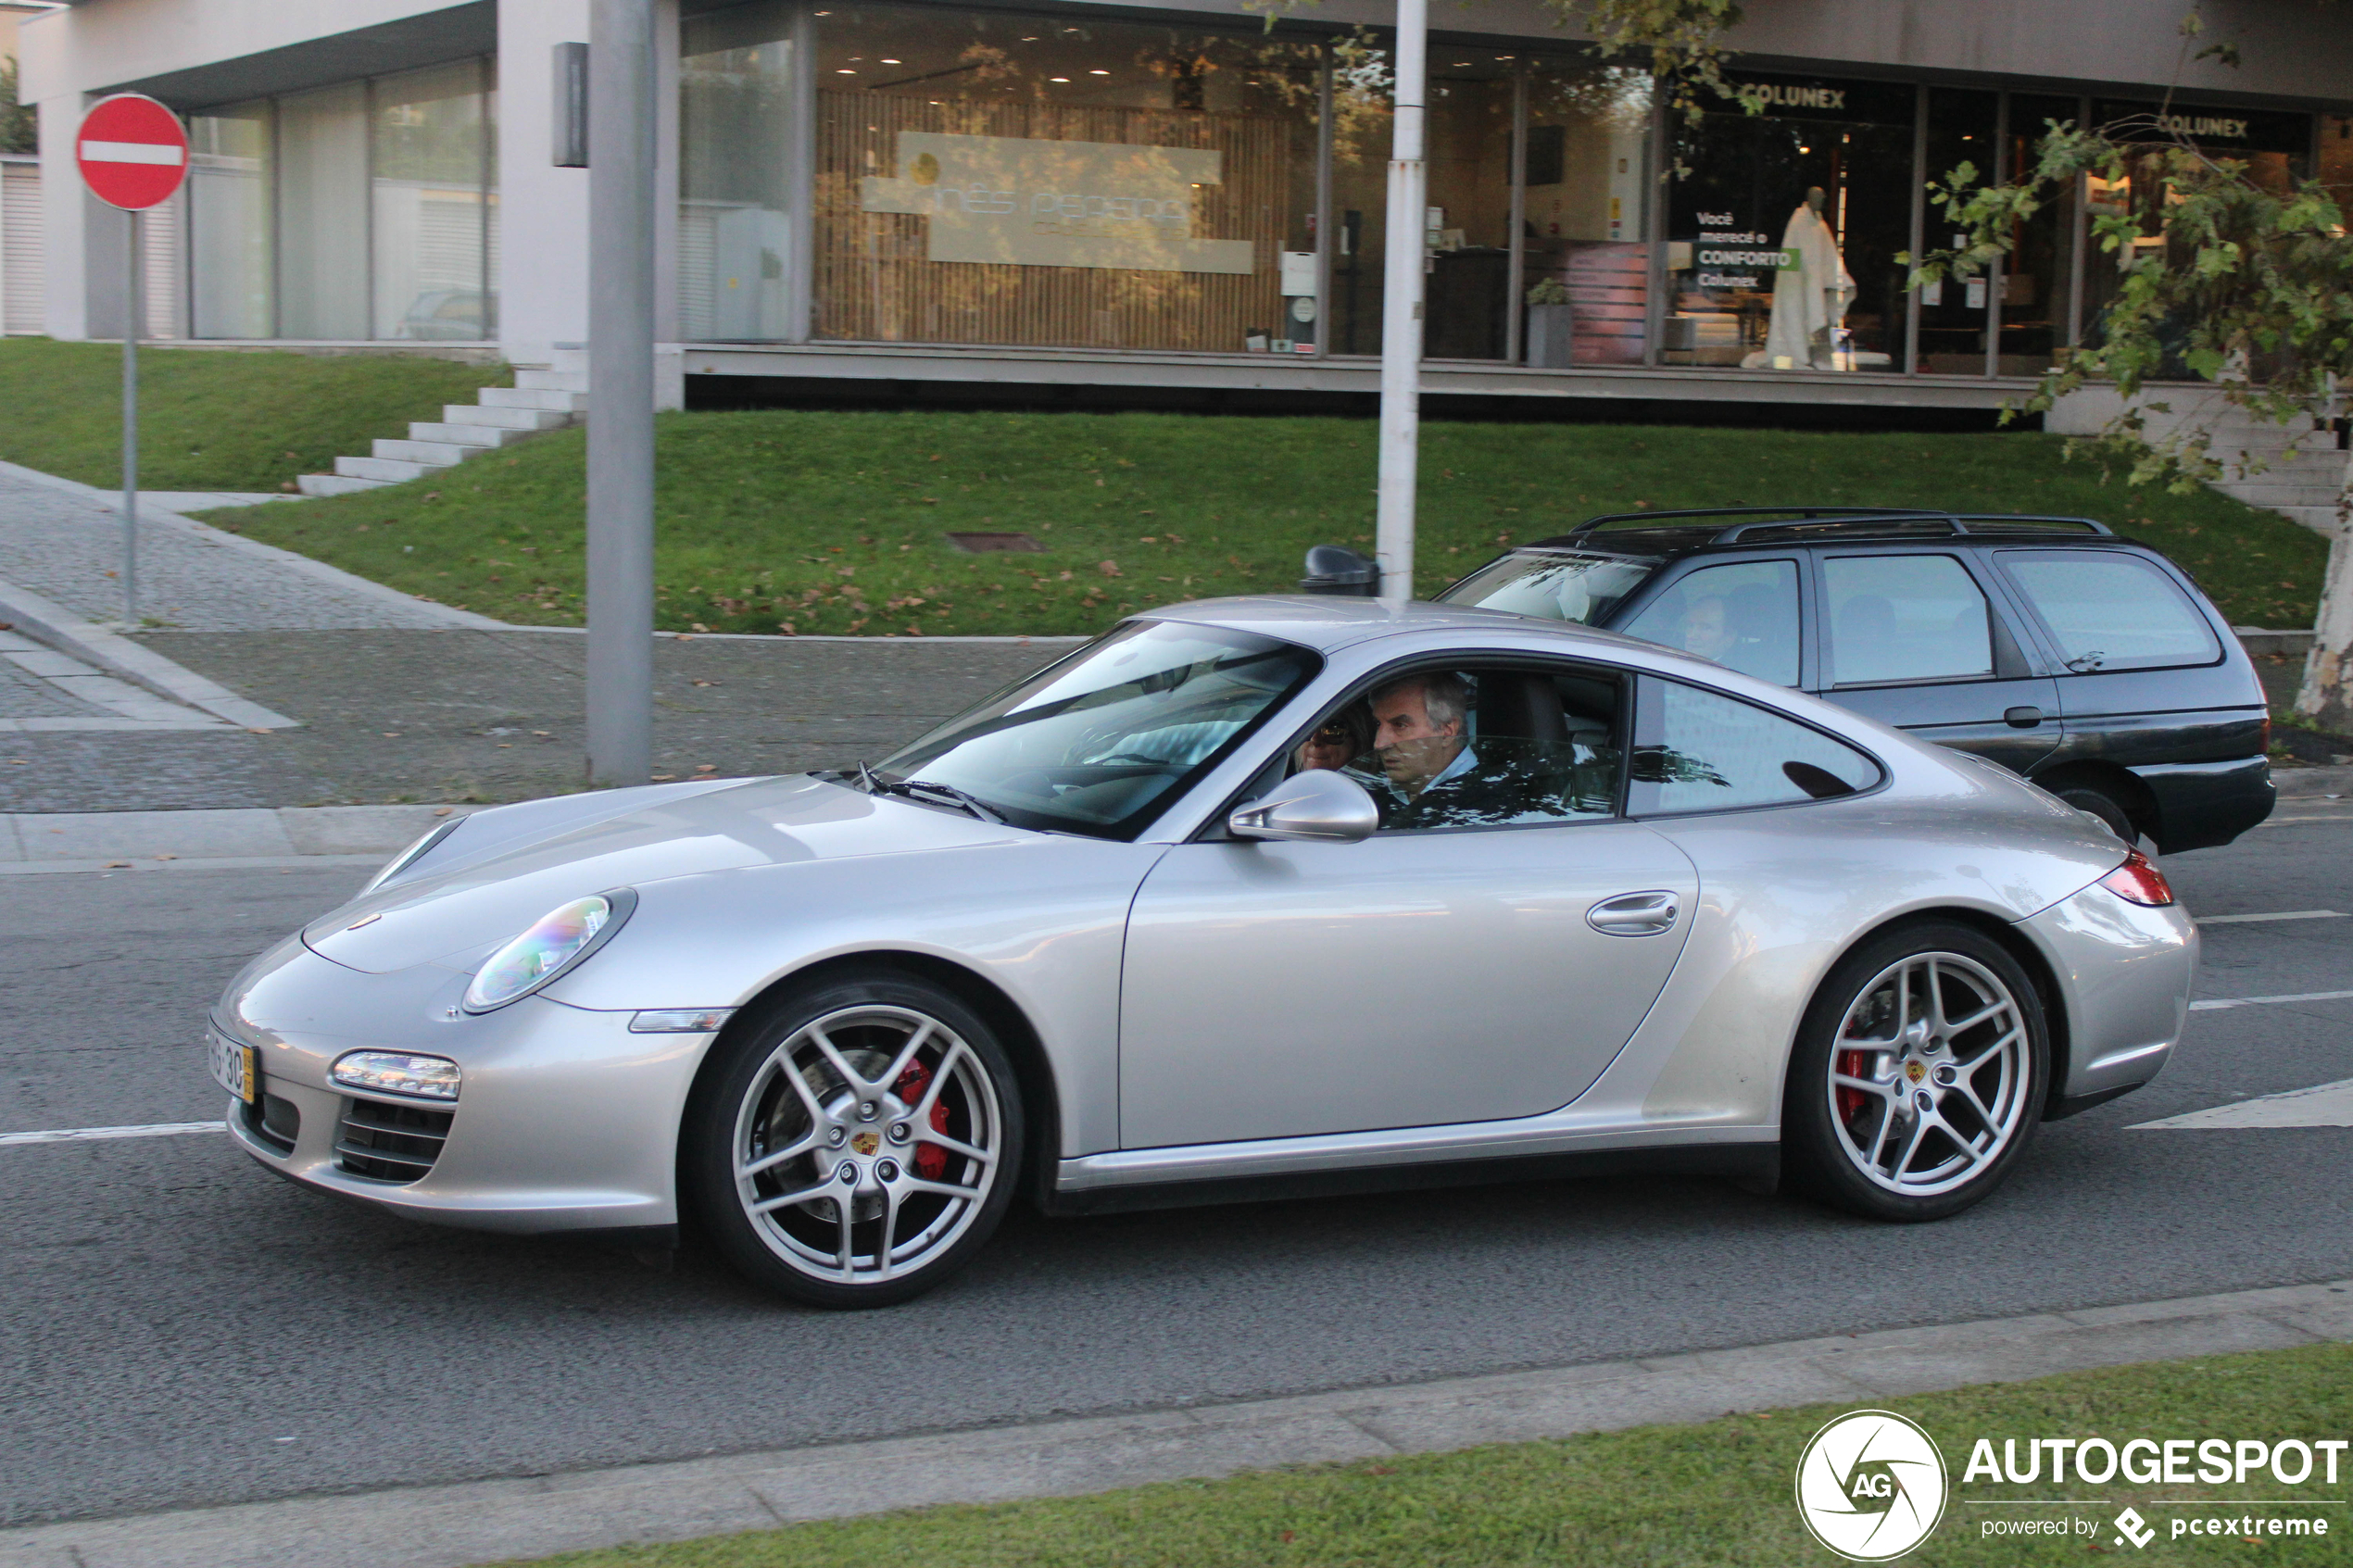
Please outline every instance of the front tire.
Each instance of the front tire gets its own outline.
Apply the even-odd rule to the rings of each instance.
[[[1868,1217],[1902,1223],[1942,1219],[1977,1203],[1999,1185],[2035,1132],[2047,1089],[2049,1052],[2046,1022],[2036,989],[2020,963],[1995,941],[1970,927],[1939,922],[1904,926],[1873,939],[1841,962],[1824,982],[1801,1025],[1783,1096],[1783,1151],[1795,1186],[1831,1204]]]
[[[1025,1120],[1012,1063],[984,1020],[952,994],[909,974],[881,970],[833,979],[777,999],[722,1041],[689,1105],[682,1130],[682,1173],[691,1207],[735,1266],[758,1285],[802,1304],[838,1311],[897,1304],[934,1288],[963,1267],[994,1232],[1012,1198],[1022,1155]]]

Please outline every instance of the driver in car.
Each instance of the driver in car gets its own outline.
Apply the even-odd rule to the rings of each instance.
[[[1369,702],[1375,724],[1374,753],[1383,771],[1373,790],[1385,829],[1410,829],[1514,821],[1525,814],[1525,784],[1511,773],[1484,769],[1467,736],[1466,720],[1471,698],[1469,684],[1457,675],[1442,672],[1405,677],[1377,689]]]

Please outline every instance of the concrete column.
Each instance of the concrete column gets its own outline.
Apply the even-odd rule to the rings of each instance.
[[[588,0],[499,0],[498,116],[497,131],[500,240],[498,332],[502,353],[511,363],[546,364],[564,347],[576,351],[588,337],[588,170],[551,166],[554,131],[553,49],[560,43],[588,41]]]

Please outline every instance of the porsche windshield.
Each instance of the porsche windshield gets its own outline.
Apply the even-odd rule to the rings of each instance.
[[[1471,606],[1596,626],[1657,568],[1657,560],[1548,550],[1509,554],[1463,579],[1439,596],[1440,602]]]
[[[1306,648],[1246,633],[1174,621],[1129,623],[943,725],[872,769],[872,784],[921,799],[958,795],[1021,826],[1128,837],[1179,795],[1314,675],[1321,659]]]

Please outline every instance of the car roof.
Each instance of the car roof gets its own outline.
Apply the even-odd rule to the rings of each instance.
[[[2045,515],[1979,513],[1913,508],[1792,506],[1649,510],[1596,516],[1565,533],[1511,547],[1515,550],[1572,549],[1626,556],[1671,558],[1726,548],[1811,543],[1898,543],[1988,537],[2007,541],[2028,538],[2123,544],[2106,525],[2088,518]]]
[[[1531,634],[1560,645],[1564,653],[1581,644],[1589,653],[1628,645],[1656,652],[1656,645],[1575,623],[1537,619],[1514,612],[1423,601],[1392,607],[1370,597],[1302,595],[1237,596],[1183,603],[1142,611],[1131,619],[1213,625],[1244,631],[1330,653],[1371,639],[1408,633],[1440,631],[1500,634],[1524,646]]]

